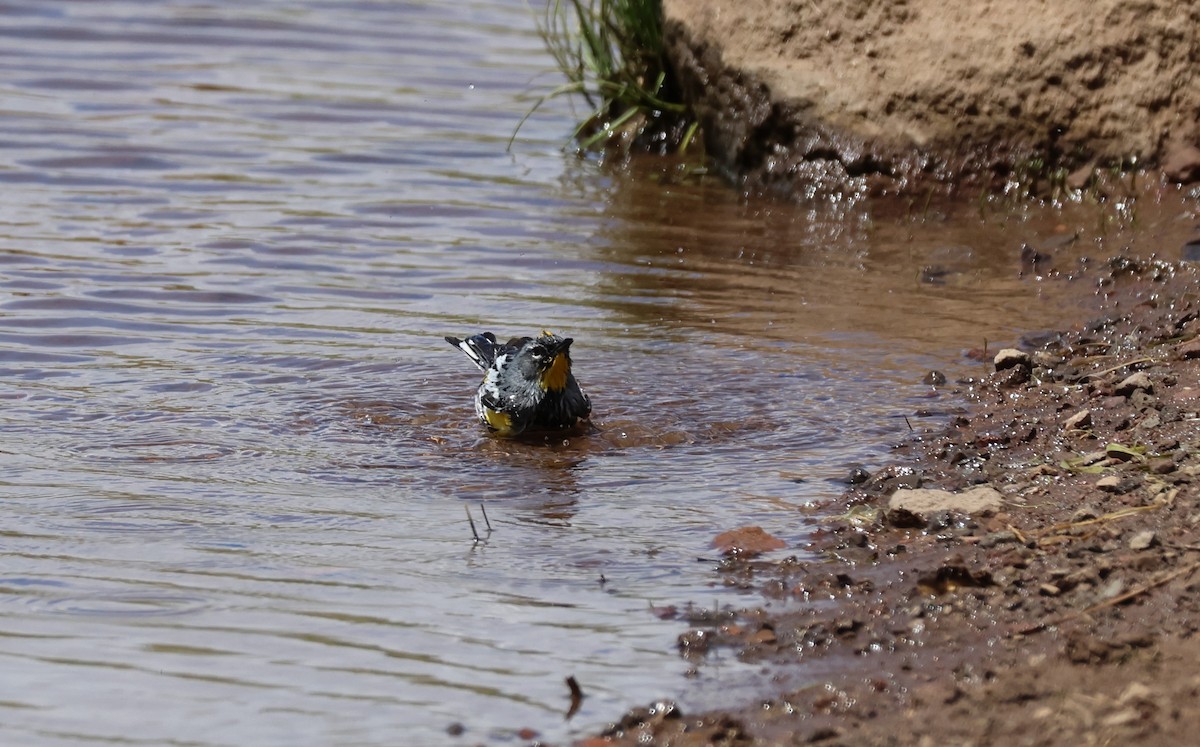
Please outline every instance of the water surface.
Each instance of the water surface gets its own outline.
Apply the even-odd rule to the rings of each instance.
[[[676,178],[671,166],[611,167],[562,152],[571,112],[555,104],[529,122],[510,153],[505,146],[534,79],[555,83],[524,3],[307,2],[249,3],[54,2],[0,7],[0,502],[0,743],[30,745],[372,745],[507,742],[524,726],[558,741],[589,732],[634,704],[675,695],[689,708],[721,703],[731,684],[750,693],[759,671],[721,659],[692,674],[673,646],[685,623],[653,615],[651,605],[738,606],[762,601],[723,587],[709,543],[720,530],[759,523],[804,557],[803,508],[831,500],[852,463],[880,464],[918,412],[957,407],[919,382],[928,368],[975,372],[960,351],[1078,316],[1074,302],[1020,271],[1019,243],[1060,235],[1059,217],[926,213],[874,215],[861,204],[794,205],[743,199],[711,178]],[[561,444],[513,443],[487,438],[472,421],[470,395],[479,377],[443,334],[531,334],[545,327],[575,337],[576,373],[595,401],[597,433]],[[566,675],[578,678],[589,697],[567,723]],[[1182,227],[1145,220],[1140,236],[1176,235]],[[1140,241],[1118,220],[1095,235]],[[467,510],[483,530],[481,503],[494,530],[473,541]]]

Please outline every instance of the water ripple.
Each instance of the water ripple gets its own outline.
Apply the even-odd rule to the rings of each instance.
[[[0,226],[0,657],[20,696],[0,699],[0,743],[230,744],[326,744],[456,744],[445,726],[462,721],[464,744],[513,739],[527,725],[564,744],[644,701],[685,692],[728,698],[727,677],[761,680],[758,668],[723,661],[718,687],[706,672],[692,679],[674,647],[681,624],[647,614],[651,604],[755,605],[712,575],[712,536],[732,526],[759,524],[802,554],[807,530],[797,511],[832,499],[850,463],[877,463],[915,410],[938,411],[941,394],[919,384],[928,368],[954,366],[960,349],[1080,313],[1074,300],[1057,305],[1015,271],[1016,234],[1053,231],[1061,216],[983,231],[976,213],[921,223],[878,218],[859,205],[796,206],[746,199],[707,178],[681,178],[657,162],[600,163],[563,154],[572,116],[562,100],[548,101],[506,147],[551,64],[524,1],[425,3],[305,0],[289,3],[46,2],[5,5],[0,48],[0,183],[6,186]],[[442,338],[490,329],[502,337],[549,328],[574,337],[575,372],[595,401],[595,430],[573,439],[504,442],[481,433],[471,402],[481,374]],[[585,682],[590,696],[572,723],[561,720],[566,672]],[[922,268],[936,264],[940,283],[921,282]],[[1169,233],[1144,212],[1138,218],[1160,237]]]
[[[45,610],[57,614],[91,617],[122,618],[142,618],[189,614],[205,608],[209,603],[205,599],[166,593],[129,592],[103,595],[90,595],[75,597],[62,597],[43,601],[41,605]]]

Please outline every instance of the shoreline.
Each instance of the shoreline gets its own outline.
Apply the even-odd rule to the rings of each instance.
[[[998,355],[989,375],[952,384],[952,395],[973,400],[970,413],[898,446],[895,464],[870,475],[823,511],[843,516],[819,523],[811,549],[820,562],[730,557],[718,573],[759,587],[765,604],[718,620],[696,620],[680,638],[681,653],[701,663],[715,648],[795,674],[811,671],[809,685],[776,693],[771,699],[698,714],[682,714],[677,707],[636,708],[606,731],[577,745],[846,745],[1021,744],[1186,743],[1200,717],[1200,678],[1191,667],[1200,650],[1200,459],[1200,275],[1189,266],[1119,257],[1085,272],[1083,278],[1108,294],[1103,318],[1053,336],[1038,348]],[[769,599],[824,603],[772,611]]]

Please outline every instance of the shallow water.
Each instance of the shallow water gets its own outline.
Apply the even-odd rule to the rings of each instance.
[[[850,464],[879,464],[921,410],[936,415],[958,405],[919,383],[928,368],[976,372],[961,350],[1076,318],[1081,295],[1018,273],[1021,241],[1054,241],[1062,214],[873,214],[861,205],[796,206],[741,199],[718,182],[648,165],[617,169],[562,153],[571,113],[555,104],[529,122],[510,154],[504,145],[527,104],[528,82],[549,68],[524,3],[309,2],[296,4],[51,2],[0,8],[0,402],[0,742],[5,744],[368,745],[508,742],[525,726],[554,741],[588,732],[633,704],[674,695],[688,708],[721,702],[731,683],[751,692],[759,670],[725,659],[689,675],[673,644],[685,623],[656,617],[652,604],[740,605],[762,601],[722,587],[709,542],[728,527],[759,523],[803,556],[803,508],[833,499]],[[597,433],[553,445],[486,438],[472,421],[470,395],[479,375],[441,337],[483,330],[525,335],[545,327],[575,337],[576,373],[595,401]],[[1124,218],[1096,221],[1103,242],[1179,246],[1187,220],[1143,214],[1135,233]],[[589,697],[568,723],[566,675],[575,675]],[[487,540],[472,541],[468,510]]]

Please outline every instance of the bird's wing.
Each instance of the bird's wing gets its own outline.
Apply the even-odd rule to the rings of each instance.
[[[476,366],[485,371],[492,365],[497,355],[497,346],[494,334],[489,332],[474,335],[464,340],[451,336],[445,336],[447,342],[458,348],[472,360]]]

